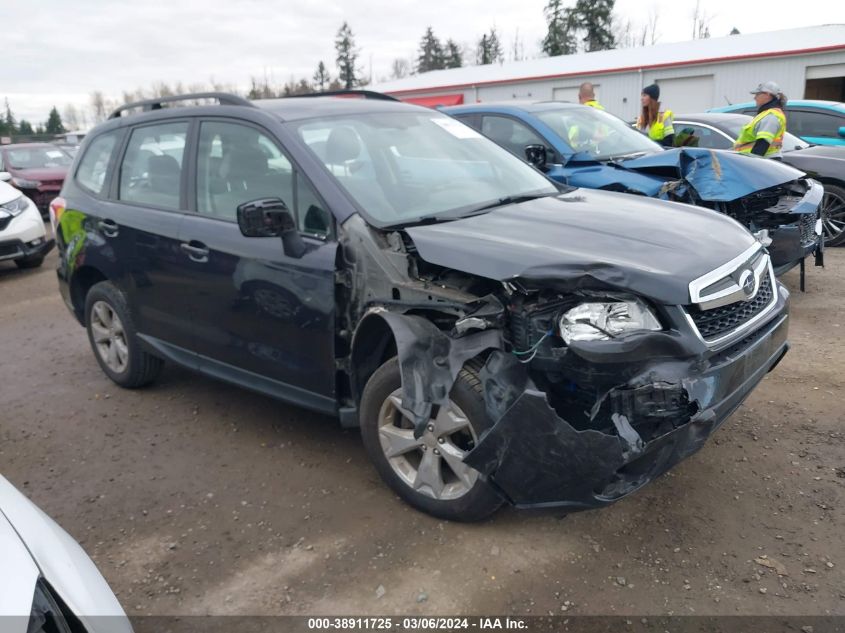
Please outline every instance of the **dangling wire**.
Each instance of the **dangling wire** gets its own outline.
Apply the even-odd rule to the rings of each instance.
[[[521,351],[513,350],[512,353],[518,356],[523,356],[530,353],[530,357],[526,359],[518,358],[519,362],[525,364],[531,362],[537,354],[539,347],[543,342],[547,338],[553,334],[553,330],[549,330],[531,347],[529,349]]]

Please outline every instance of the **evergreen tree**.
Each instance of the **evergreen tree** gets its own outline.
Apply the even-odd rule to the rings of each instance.
[[[45,127],[45,132],[48,134],[60,134],[66,131],[63,125],[61,117],[55,105],[50,111]]]
[[[314,74],[313,77],[314,86],[316,90],[321,92],[325,91],[328,86],[331,82],[331,77],[322,59],[318,64],[317,69]]]
[[[577,0],[574,10],[578,26],[584,32],[583,41],[587,52],[613,49],[615,45],[615,40],[612,30],[612,16],[615,0]]]
[[[445,54],[442,46],[438,38],[434,35],[432,27],[429,26],[420,42],[419,51],[416,64],[416,72],[421,73],[445,68]]]
[[[347,22],[344,22],[336,35],[335,44],[336,53],[337,53],[336,61],[339,73],[339,80],[345,89],[350,89],[354,88],[361,83],[358,74],[362,71],[356,67],[359,51],[355,46],[354,40],[354,36]]]
[[[33,129],[30,123],[26,119],[21,119],[18,125],[18,130],[19,134],[24,135],[33,135],[34,133]]]
[[[547,22],[547,33],[542,42],[542,51],[549,56],[568,55],[577,52],[577,36],[578,20],[574,9],[563,6],[563,0],[549,0],[544,10]]]
[[[488,35],[486,32],[478,42],[476,59],[479,65],[491,64],[503,59],[503,50],[495,27],[493,27]]]
[[[6,131],[5,133],[11,135],[16,133],[17,129],[16,125],[16,121],[10,108],[9,102],[7,98],[5,100],[5,112],[3,118],[4,127]]]
[[[459,45],[451,39],[448,39],[445,46],[444,55],[444,68],[458,68],[463,66],[463,53]]]

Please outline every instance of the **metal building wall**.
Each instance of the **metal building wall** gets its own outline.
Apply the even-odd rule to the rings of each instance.
[[[609,111],[627,120],[634,119],[638,113],[641,88],[655,81],[713,75],[712,97],[709,103],[701,103],[697,110],[702,111],[710,108],[751,100],[749,91],[761,81],[775,80],[790,98],[803,98],[805,86],[807,67],[845,63],[845,51],[828,53],[766,58],[681,66],[661,69],[649,69],[642,72],[630,72],[580,76],[465,88],[436,90],[414,93],[413,97],[443,94],[463,93],[465,103],[518,99],[549,100],[554,98],[556,88],[569,94],[583,81],[591,81],[598,84],[598,95],[601,102]],[[670,102],[665,105],[678,111]]]

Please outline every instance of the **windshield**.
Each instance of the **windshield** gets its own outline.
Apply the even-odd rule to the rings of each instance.
[[[298,134],[329,172],[357,203],[367,217],[380,226],[397,226],[425,220],[452,219],[522,198],[557,194],[559,190],[537,171],[461,122],[435,112],[411,112],[363,114],[308,120],[297,125]]]
[[[661,150],[660,146],[618,118],[598,109],[586,107],[568,107],[536,112],[536,116],[562,138],[576,152],[585,152],[598,161],[625,157],[635,154],[650,154]]]
[[[752,120],[752,116],[738,116],[724,121],[723,126],[726,132],[735,139],[739,136],[742,127]],[[783,141],[783,151],[786,152],[806,148],[810,145],[802,139],[786,131]]]
[[[6,164],[15,169],[53,168],[68,167],[72,164],[72,159],[67,153],[57,147],[20,147],[22,148],[8,149],[4,151],[4,157]]]

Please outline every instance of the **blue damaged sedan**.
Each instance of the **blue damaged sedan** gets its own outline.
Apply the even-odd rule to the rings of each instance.
[[[802,263],[809,254],[816,253],[816,265],[822,265],[822,249],[819,238],[819,209],[823,195],[823,186],[799,171],[780,162],[731,152],[692,147],[681,147],[665,150],[615,116],[587,106],[560,102],[530,102],[515,101],[448,107],[441,110],[464,122],[536,167],[555,180],[576,187],[624,192],[703,206],[722,212],[744,225],[768,248],[777,276]],[[676,126],[676,138],[683,139],[683,129]]]

